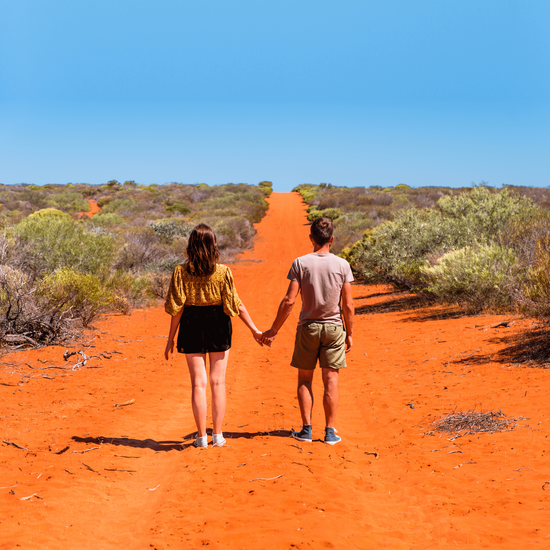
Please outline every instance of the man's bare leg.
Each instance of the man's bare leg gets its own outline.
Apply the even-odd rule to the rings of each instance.
[[[322,371],[322,377],[324,388],[323,404],[326,418],[326,427],[333,428],[334,429],[339,400],[339,369],[323,368]]]
[[[312,379],[313,381],[314,370],[310,370],[298,369],[298,386],[297,393],[303,425],[311,425],[311,419],[313,404]]]

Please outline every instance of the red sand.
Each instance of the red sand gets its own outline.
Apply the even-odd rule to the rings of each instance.
[[[550,477],[547,455],[550,414],[546,386],[549,373],[541,369],[517,368],[494,361],[496,352],[505,346],[503,339],[521,331],[531,322],[514,319],[510,328],[489,328],[504,317],[484,316],[441,319],[442,308],[379,312],[381,303],[396,300],[389,288],[354,285],[356,308],[363,313],[356,317],[355,344],[341,377],[341,401],[337,424],[343,443],[330,448],[317,439],[310,445],[289,439],[288,430],[301,424],[295,396],[296,372],[289,365],[297,310],[293,314],[270,349],[257,346],[240,320],[234,321],[235,335],[228,373],[227,447],[201,450],[189,446],[194,433],[188,374],[182,355],[166,361],[162,358],[169,321],[162,308],[136,311],[130,316],[113,315],[99,323],[90,347],[76,346],[89,355],[109,351],[112,358],[92,358],[85,367],[72,371],[46,367],[63,366],[63,346],[9,354],[1,360],[0,377],[3,406],[0,457],[0,548],[210,548],[340,548],[344,549],[527,548],[534,542],[550,547]],[[238,290],[259,328],[268,328],[287,285],[285,278],[292,258],[310,251],[304,206],[297,194],[272,194],[270,212],[259,225],[256,246],[233,267]],[[513,431],[467,436],[449,442],[450,435],[425,435],[431,420],[445,413],[475,408],[529,418]],[[324,435],[320,377],[317,373],[314,438]],[[125,407],[112,406],[132,399],[136,402]]]

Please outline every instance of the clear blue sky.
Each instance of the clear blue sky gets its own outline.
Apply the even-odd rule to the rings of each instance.
[[[426,185],[465,186],[485,180],[491,184],[550,186],[550,2],[546,0],[329,0],[142,1],[0,0],[0,183],[103,183],[111,179],[153,183],[255,183],[268,178],[278,191],[287,191],[299,183],[331,183],[335,185]]]

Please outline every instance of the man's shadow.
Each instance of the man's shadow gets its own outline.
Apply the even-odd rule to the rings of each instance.
[[[184,450],[192,446],[197,434],[195,431],[183,436],[183,441],[158,441],[151,439],[136,439],[125,437],[111,437],[107,436],[89,437],[72,436],[72,440],[76,442],[98,445],[106,445],[123,446],[135,448],[148,448],[157,452],[177,450]],[[270,430],[272,431],[246,432],[224,432],[225,439],[237,439],[241,438],[250,439],[259,436],[284,437],[290,437],[292,433],[288,430]],[[207,430],[208,435],[212,435],[212,429]]]

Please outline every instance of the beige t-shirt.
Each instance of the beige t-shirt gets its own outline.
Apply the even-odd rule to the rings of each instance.
[[[349,263],[345,260],[330,253],[328,254],[311,253],[295,259],[287,276],[288,279],[296,281],[300,283],[302,298],[302,308],[300,313],[298,325],[302,325],[310,322],[327,323],[338,325],[343,325],[340,303],[342,287],[345,283],[354,281]]]

